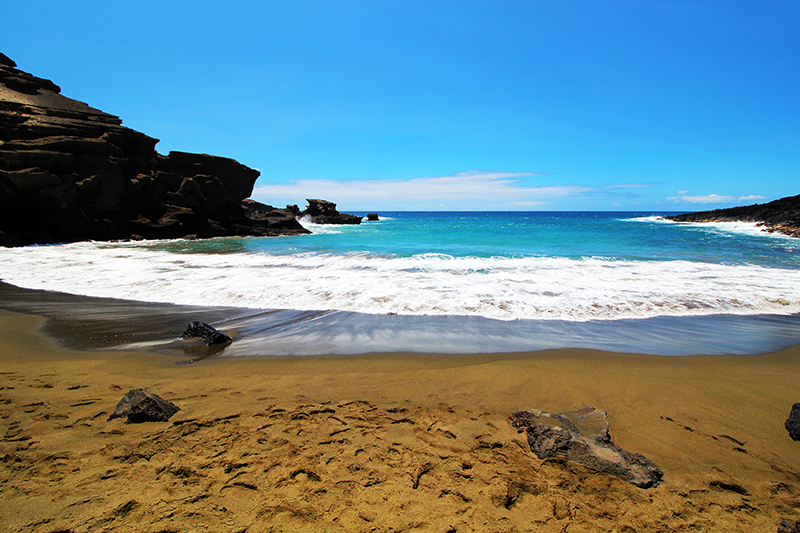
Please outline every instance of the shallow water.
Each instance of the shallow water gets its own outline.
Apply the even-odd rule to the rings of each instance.
[[[661,317],[642,319],[584,321],[536,320],[503,321],[480,317],[379,315],[336,311],[259,310],[245,308],[186,306],[78,296],[55,292],[23,289],[0,282],[0,309],[48,317],[44,331],[62,341],[66,346],[77,349],[146,349],[194,357],[349,355],[372,353],[411,352],[435,354],[523,352],[557,348],[585,348],[620,352],[675,356],[701,354],[745,355],[776,351],[800,343],[800,316],[796,315],[711,315],[695,317]],[[190,321],[206,321],[235,339],[230,345],[208,348],[178,339]]]

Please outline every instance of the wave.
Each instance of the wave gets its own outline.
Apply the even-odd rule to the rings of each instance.
[[[312,222],[311,217],[307,216],[303,216],[297,220],[304,228],[312,232],[312,234],[321,235],[340,234],[347,230],[356,231],[359,229],[358,225],[346,224],[320,224]],[[377,221],[362,222],[362,224],[369,225],[374,225],[377,223],[395,220],[391,217],[383,217]]]
[[[661,261],[616,260],[598,257],[571,258],[549,257],[455,257],[443,254],[420,254],[409,257],[382,256],[363,252],[274,254],[248,251],[229,253],[176,253],[139,243],[77,243],[65,245],[2,250],[1,279],[19,287],[67,292],[73,294],[176,304],[230,306],[263,309],[334,310],[378,314],[419,315],[464,315],[505,320],[544,319],[579,321],[722,314],[800,314],[800,270],[747,265],[716,264],[681,260]]]
[[[622,220],[637,222],[659,223],[680,226],[700,231],[711,232],[719,234],[736,235],[742,235],[762,237],[785,240],[794,243],[796,242],[796,238],[777,232],[770,232],[764,225],[754,222],[730,221],[706,222],[691,222],[675,221],[659,216],[652,216],[636,217]]]

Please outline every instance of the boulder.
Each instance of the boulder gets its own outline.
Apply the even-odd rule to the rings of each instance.
[[[167,421],[172,416],[180,409],[176,405],[142,389],[131,389],[118,403],[114,412],[108,419],[108,422],[116,418],[127,418],[127,423],[133,423]]]
[[[208,324],[198,321],[192,321],[181,336],[182,339],[199,338],[208,346],[228,342],[232,342],[232,339],[227,335],[217,330]]]
[[[378,221],[379,219],[379,217],[377,213],[368,213],[367,218],[368,221]]]
[[[800,403],[795,403],[792,407],[789,417],[785,423],[785,427],[789,434],[792,439],[796,441],[800,440]]]
[[[606,413],[589,406],[559,414],[554,414],[539,410],[521,411],[512,414],[510,418],[513,426],[526,435],[529,446],[540,460],[563,460],[576,462],[596,471],[619,477],[641,488],[648,488],[656,486],[663,476],[661,470],[644,456],[626,451],[613,444],[610,437]]]

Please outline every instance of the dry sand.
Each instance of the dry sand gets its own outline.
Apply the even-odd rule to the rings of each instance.
[[[128,531],[316,531],[381,532],[424,531],[663,532],[668,531],[775,532],[783,518],[800,520],[800,442],[791,441],[783,425],[793,403],[799,400],[800,348],[762,356],[659,357],[572,350],[507,355],[453,356],[393,354],[348,357],[209,359],[190,366],[175,365],[176,358],[162,354],[68,351],[37,332],[41,318],[0,312],[0,530],[41,532]],[[560,412],[588,404],[609,412],[613,441],[624,449],[644,454],[664,470],[664,482],[647,490],[574,464],[538,461],[506,419],[512,411],[534,408]],[[134,425],[107,419],[124,392],[141,387],[177,404],[181,409],[169,422]]]

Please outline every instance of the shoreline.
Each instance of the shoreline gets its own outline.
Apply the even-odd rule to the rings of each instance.
[[[402,352],[443,355],[456,354],[523,353],[557,349],[582,349],[669,356],[710,355],[748,355],[774,352],[800,344],[800,315],[734,315],[665,316],[631,319],[576,321],[544,319],[507,321],[473,316],[439,315],[386,315],[339,311],[314,311],[181,305],[75,295],[39,289],[25,289],[0,281],[0,310],[42,316],[48,318],[44,331],[72,349],[110,349],[159,351],[189,358],[204,357],[225,358],[287,356],[356,355]],[[179,337],[189,323],[197,320],[208,323],[232,337],[234,343],[207,348],[200,343],[180,341]]]
[[[180,530],[206,527],[220,531],[384,531],[401,529],[475,531],[561,531],[568,524],[583,531],[660,531],[690,528],[700,531],[776,531],[782,519],[799,520],[800,457],[783,424],[797,396],[800,346],[765,355],[669,357],[570,349],[508,354],[436,355],[392,353],[338,356],[211,358],[192,365],[176,365],[174,355],[147,352],[69,350],[41,332],[45,319],[0,310],[2,444],[0,468],[3,521],[19,531]],[[587,404],[608,411],[613,441],[626,450],[643,454],[665,471],[662,485],[646,490],[573,464],[538,460],[508,423],[510,412],[531,408],[560,412]],[[181,409],[169,422],[132,425],[106,420],[122,394],[139,386],[176,403]]]

